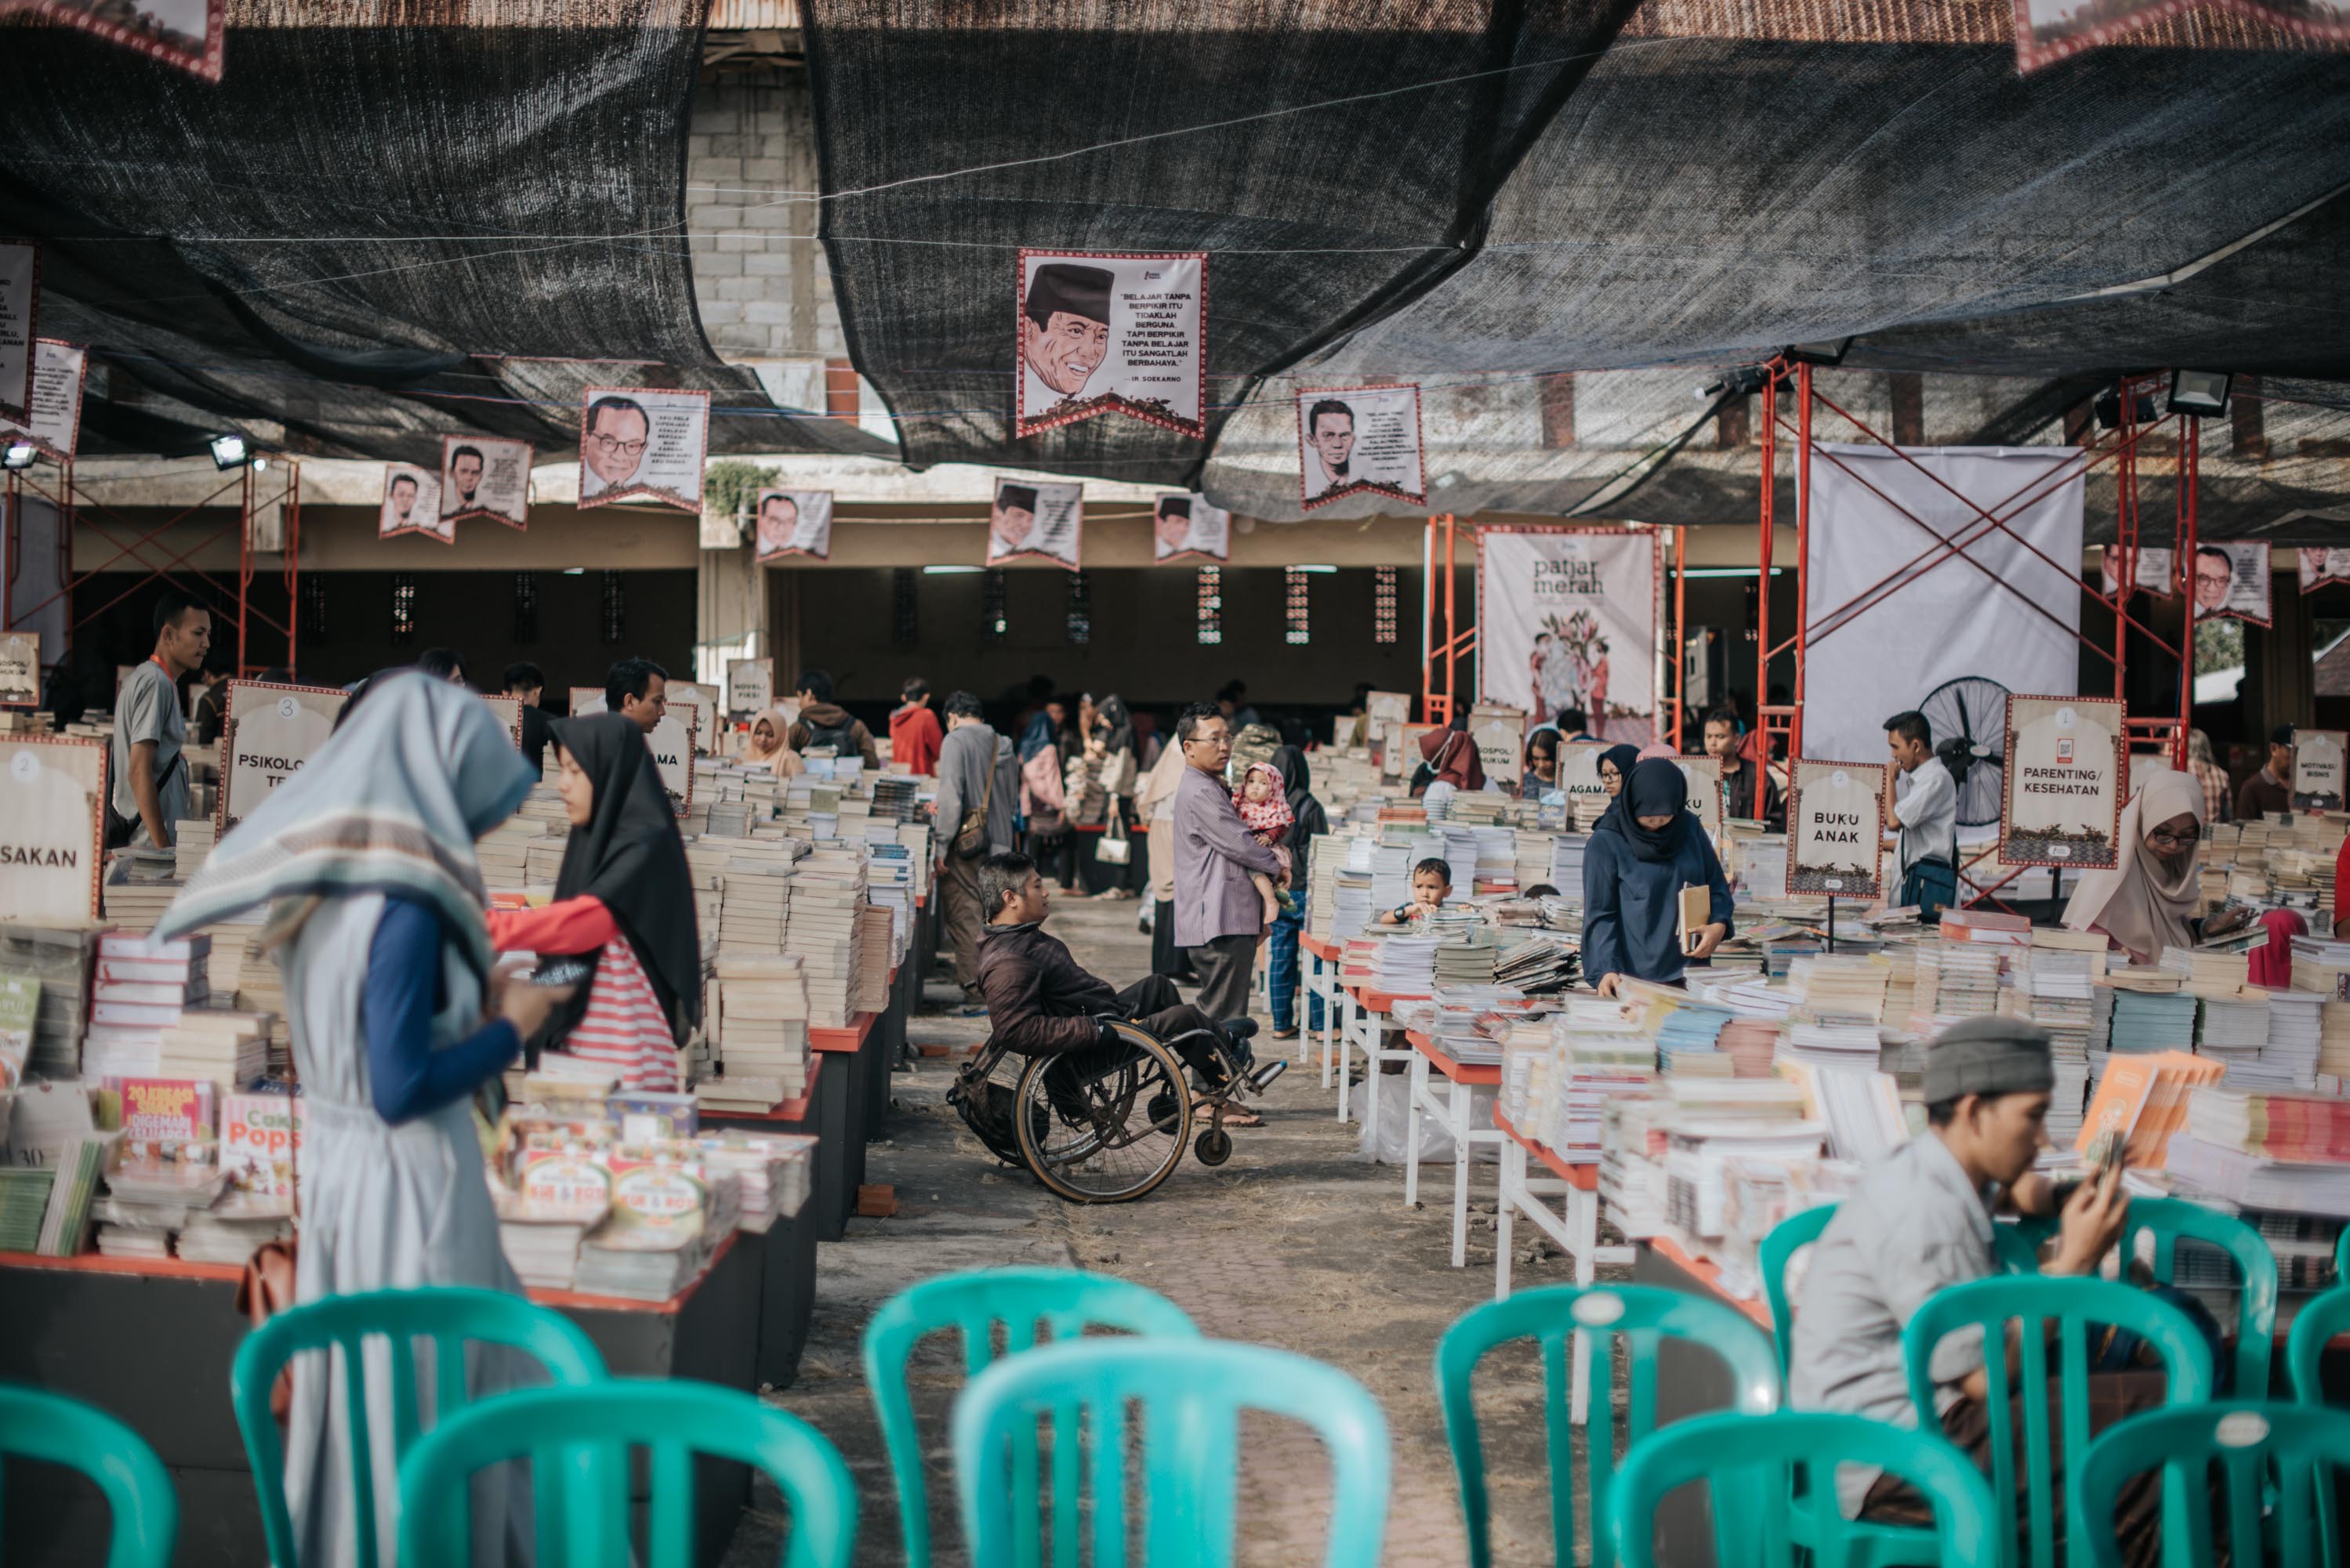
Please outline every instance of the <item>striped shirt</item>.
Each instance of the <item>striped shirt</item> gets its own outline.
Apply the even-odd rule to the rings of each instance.
[[[608,1070],[625,1092],[670,1092],[677,1089],[676,1043],[655,991],[635,950],[607,908],[593,896],[580,896],[538,909],[489,911],[492,943],[500,951],[525,950],[543,955],[595,951],[598,954],[585,1012],[560,1044],[564,1053]]]

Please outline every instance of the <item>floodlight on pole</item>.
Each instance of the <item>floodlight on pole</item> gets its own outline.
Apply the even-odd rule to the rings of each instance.
[[[31,467],[36,457],[38,449],[29,441],[11,441],[0,452],[0,469],[10,471],[21,471]]]
[[[2231,391],[2232,373],[2203,370],[2175,369],[2172,374],[2168,401],[2168,412],[2220,418],[2228,412]]]
[[[1842,338],[1789,345],[1783,351],[1783,357],[1793,362],[1833,367],[1842,364],[1856,338],[1848,336]]]
[[[217,469],[224,471],[243,465],[248,462],[251,454],[246,439],[242,433],[231,431],[213,436],[207,441],[210,452]]]

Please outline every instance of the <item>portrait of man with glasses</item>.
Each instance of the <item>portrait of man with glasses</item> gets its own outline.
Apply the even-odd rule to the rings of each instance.
[[[581,495],[583,500],[634,481],[649,449],[650,417],[642,405],[630,398],[607,395],[589,404],[583,426]]]

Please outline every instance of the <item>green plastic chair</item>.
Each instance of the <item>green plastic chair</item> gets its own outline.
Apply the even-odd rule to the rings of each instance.
[[[2158,1282],[2173,1283],[2176,1276],[2175,1245],[2181,1237],[2219,1248],[2233,1261],[2240,1277],[2238,1329],[2233,1366],[2232,1392],[2239,1399],[2263,1400],[2269,1391],[2279,1282],[2275,1254],[2255,1229],[2240,1219],[2177,1198],[2131,1198],[2117,1250],[2122,1260],[2137,1259],[2138,1234],[2150,1233],[2154,1239],[2151,1272]]]
[[[1128,1562],[1128,1455],[1131,1407],[1139,1432],[1146,1563],[1188,1568],[1229,1568],[1233,1557],[1239,1415],[1245,1408],[1284,1416],[1314,1428],[1331,1455],[1333,1486],[1325,1568],[1373,1568],[1379,1557],[1389,1491],[1389,1442],[1378,1403],[1353,1379],[1322,1363],[1270,1348],[1211,1340],[1101,1338],[1055,1345],[1005,1358],[982,1372],[964,1390],[955,1407],[951,1435],[962,1513],[974,1568],[1030,1568],[1014,1517],[1036,1509],[1036,1496],[1015,1486],[1010,1468],[1014,1440],[1045,1415],[1080,1410],[1087,1417],[1085,1451],[1092,1500],[1093,1568],[1125,1568]]]
[[[469,1479],[486,1466],[528,1458],[536,1502],[536,1563],[544,1568],[688,1568],[695,1563],[695,1457],[707,1456],[754,1466],[773,1479],[785,1499],[791,1527],[780,1561],[787,1568],[848,1568],[854,1548],[858,1510],[854,1482],[836,1449],[808,1423],[741,1391],[691,1380],[609,1379],[589,1384],[524,1390],[483,1400],[439,1425],[411,1449],[400,1468],[400,1563],[403,1568],[437,1568],[470,1562]],[[648,1449],[650,1489],[646,1549],[639,1558],[631,1550],[629,1450]]]
[[[136,1432],[103,1409],[64,1395],[19,1386],[0,1385],[0,1459],[26,1459],[71,1469],[97,1485],[111,1511],[111,1530],[106,1568],[168,1568],[176,1543],[177,1502],[169,1475],[151,1446]]]
[[[2052,1518],[2051,1446],[2046,1402],[2023,1399],[2026,1474],[2015,1474],[2012,1400],[1997,1397],[1987,1401],[1992,1468],[1991,1489],[2006,1516],[2006,1500],[2022,1496],[2029,1525],[2032,1568],[2053,1568],[2059,1532],[2074,1540],[2082,1534],[2081,1471],[2089,1445],[2087,1341],[2091,1324],[2113,1325],[2134,1332],[2158,1353],[2167,1375],[2167,1406],[2202,1404],[2211,1397],[2210,1351],[2199,1332],[2178,1307],[2130,1286],[2091,1277],[1984,1278],[1933,1293],[1914,1314],[1902,1336],[1910,1395],[1922,1424],[1938,1425],[1930,1355],[1945,1336],[1966,1328],[1982,1328],[1986,1376],[1991,1390],[2049,1386],[2049,1336],[2056,1338],[2067,1518]],[[2183,1521],[2184,1494],[2175,1477],[2166,1483],[2166,1529]],[[2001,1562],[2013,1565],[2020,1544],[2012,1526],[1999,1532]],[[2011,1358],[2005,1329],[2011,1319],[2019,1323],[2020,1355]],[[2020,1363],[2020,1376],[2010,1377],[2011,1360]]]
[[[2338,1235],[2335,1255],[2336,1278],[2335,1282],[2337,1286],[2350,1285],[2350,1225],[2345,1225]]]
[[[2288,1373],[2295,1400],[2303,1406],[2327,1407],[2327,1400],[2321,1376],[2321,1361],[2334,1338],[2350,1332],[2350,1283],[2345,1283],[2304,1303],[2293,1321],[2286,1349]],[[2332,1489],[2320,1487],[2317,1498],[2318,1521],[2326,1563],[2341,1562],[2336,1548],[2338,1528]],[[2350,1229],[2345,1229],[2343,1245],[2350,1248]]]
[[[391,1359],[391,1420],[396,1460],[405,1456],[419,1437],[415,1339],[433,1343],[435,1419],[443,1419],[467,1403],[464,1347],[468,1343],[504,1345],[531,1355],[558,1385],[597,1382],[607,1376],[603,1361],[586,1334],[567,1319],[519,1296],[472,1287],[431,1287],[326,1297],[277,1314],[249,1334],[240,1346],[231,1370],[231,1399],[254,1476],[271,1568],[299,1568],[285,1490],[285,1452],[278,1424],[270,1412],[269,1391],[281,1368],[298,1353],[341,1350],[360,1568],[374,1568],[379,1555],[363,1341],[387,1338]]]
[[[1486,1568],[1492,1560],[1485,1469],[1473,1393],[1473,1376],[1480,1360],[1503,1342],[1536,1338],[1541,1349],[1555,1563],[1567,1566],[1575,1561],[1574,1487],[1569,1393],[1570,1338],[1579,1331],[1588,1342],[1592,1409],[1603,1413],[1613,1411],[1611,1336],[1627,1335],[1629,1370],[1625,1427],[1626,1452],[1655,1430],[1656,1359],[1659,1341],[1668,1336],[1701,1345],[1723,1360],[1733,1376],[1733,1408],[1745,1415],[1767,1414],[1780,1406],[1782,1378],[1766,1335],[1748,1319],[1721,1303],[1674,1290],[1639,1285],[1584,1287],[1563,1285],[1528,1291],[1471,1309],[1444,1333],[1434,1352],[1434,1376],[1456,1469],[1471,1568]],[[1617,1463],[1611,1419],[1586,1428],[1586,1461],[1594,1568],[1608,1568],[1613,1560],[1605,1524],[1607,1497]]]
[[[1793,1305],[1785,1288],[1785,1274],[1795,1252],[1817,1241],[1838,1207],[1828,1204],[1793,1212],[1768,1233],[1758,1248],[1759,1266],[1773,1322],[1773,1339],[1783,1383],[1789,1375],[1792,1351]],[[2002,1222],[1993,1227],[1993,1256],[2006,1273],[2026,1274],[2038,1272],[2037,1242],[2022,1225]]]
[[[1664,1499],[1684,1484],[1701,1480],[1709,1483],[1717,1562],[1726,1564],[1775,1564],[1789,1562],[1789,1501],[1799,1469],[1814,1494],[1832,1495],[1835,1467],[1847,1462],[1880,1467],[1915,1486],[1934,1506],[1935,1528],[1919,1532],[1935,1548],[1925,1563],[1972,1568],[1994,1560],[1997,1514],[1982,1476],[1969,1458],[1937,1435],[1891,1426],[1853,1414],[1808,1411],[1754,1416],[1718,1413],[1675,1422],[1634,1446],[1616,1480],[1607,1520],[1617,1562],[1626,1568],[1655,1568],[1654,1516]],[[1811,1549],[1814,1568],[1856,1568],[1864,1557],[1860,1538],[1829,1509],[1825,1537]]]
[[[868,1324],[862,1346],[865,1372],[895,1478],[906,1568],[927,1568],[931,1553],[925,1473],[906,1369],[918,1342],[934,1333],[957,1330],[962,1338],[966,1375],[974,1376],[996,1361],[995,1327],[1002,1325],[1006,1356],[1081,1335],[1089,1328],[1109,1328],[1154,1338],[1200,1338],[1192,1320],[1166,1298],[1137,1283],[1077,1271],[1007,1268],[945,1275],[918,1283],[885,1302]],[[1076,1562],[1078,1449],[1073,1414],[1055,1423],[1054,1533],[1055,1563],[1073,1568]],[[1034,1433],[1015,1439],[1014,1481],[1025,1493],[1036,1490],[1038,1455]],[[1035,1512],[1022,1512],[1014,1527],[1025,1532],[1023,1561],[1035,1561],[1040,1520]]]
[[[2081,1472],[2085,1527],[2075,1542],[2085,1542],[2090,1561],[2099,1568],[2121,1568],[2124,1560],[2110,1525],[2121,1489],[2132,1478],[2160,1467],[2186,1493],[2190,1526],[2183,1533],[2166,1527],[2163,1543],[2165,1568],[2194,1568],[2211,1560],[2208,1475],[2215,1466],[2223,1478],[2230,1561],[2238,1564],[2313,1568],[2338,1563],[2329,1542],[2320,1545],[2318,1500],[2333,1491],[2337,1467],[2350,1469],[2350,1413],[2296,1404],[2241,1401],[2143,1412],[2116,1424],[2093,1442]]]

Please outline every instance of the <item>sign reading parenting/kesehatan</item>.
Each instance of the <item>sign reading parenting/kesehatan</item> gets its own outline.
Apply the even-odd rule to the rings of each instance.
[[[1425,503],[1419,388],[1415,384],[1304,389],[1296,395],[1302,505],[1307,511],[1359,493],[1384,494],[1418,505]]]
[[[81,399],[87,367],[87,348],[44,337],[36,341],[29,417],[20,422],[0,415],[0,443],[23,441],[63,463],[72,462],[77,448]]]
[[[526,528],[534,447],[529,441],[503,438],[444,436],[438,503],[440,519],[453,532],[453,524],[473,518],[492,519],[520,530]]]
[[[107,797],[109,757],[106,742],[57,736],[17,734],[0,736],[0,920],[43,924],[80,924],[97,917],[103,851],[103,805]]]
[[[330,737],[336,720],[350,696],[339,689],[236,680],[228,683],[224,737],[219,830],[224,836],[266,799],[269,793],[293,777]]]
[[[33,632],[0,633],[0,707],[38,707],[41,670],[39,633]]]
[[[666,705],[663,718],[645,735],[659,776],[676,815],[685,816],[691,808],[694,774],[693,740],[697,722],[696,704],[673,701]]]
[[[1121,413],[1191,437],[1204,435],[1204,323],[1207,259],[1205,252],[1160,254],[1023,250],[1019,256],[1016,327],[1019,367],[1015,436],[1022,437],[1107,413]]]
[[[635,498],[649,499],[697,514],[702,510],[702,482],[712,398],[707,391],[592,387],[585,389],[581,428],[579,506],[586,508]]]
[[[1797,760],[1793,765],[1788,802],[1788,891],[1792,894],[1825,895],[1851,898],[1874,898],[1878,896],[1885,765]]]
[[[2097,869],[2116,867],[2124,784],[2124,703],[2115,699],[2012,695],[2007,698],[1999,863],[2010,867],[2050,865]]]

